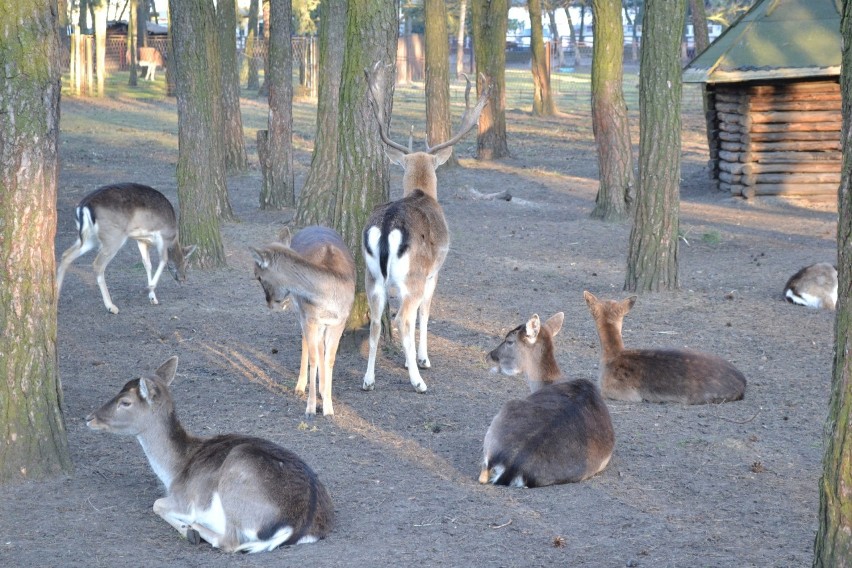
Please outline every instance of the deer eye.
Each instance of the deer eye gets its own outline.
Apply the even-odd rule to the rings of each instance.
[[[131,402],[130,401],[126,399],[122,399],[119,403],[119,407],[124,408],[130,407],[131,406]]]

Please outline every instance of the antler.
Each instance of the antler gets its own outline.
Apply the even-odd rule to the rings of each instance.
[[[440,143],[433,147],[429,147],[427,140],[426,147],[426,152],[433,154],[440,150],[455,144],[477,124],[480,115],[489,98],[493,84],[484,75],[480,74],[481,79],[485,85],[476,105],[471,112],[469,101],[469,96],[471,89],[471,82],[467,74],[463,74],[467,83],[465,90],[465,111],[462,117],[462,123],[460,129],[456,135],[444,142]]]
[[[385,144],[406,154],[411,153],[411,149],[396,143],[389,139],[385,131],[383,118],[384,86],[384,74],[382,68],[381,62],[377,61],[371,69],[364,68],[368,88],[367,91],[369,102],[373,110],[378,125],[380,137]],[[408,143],[411,145],[411,138]]]

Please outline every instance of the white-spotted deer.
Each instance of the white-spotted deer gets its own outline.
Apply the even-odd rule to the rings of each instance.
[[[269,308],[286,307],[286,301],[291,300],[299,317],[302,333],[302,347],[300,371],[295,390],[297,394],[304,395],[306,384],[309,384],[306,417],[311,420],[316,413],[317,398],[316,378],[319,373],[319,388],[324,415],[333,415],[332,392],[332,377],[338,345],[353,305],[355,289],[356,269],[352,254],[338,233],[327,227],[311,226],[300,230],[291,240],[289,230],[281,235],[281,242],[270,244],[260,249],[251,249],[255,263],[255,276],[262,285]]]
[[[378,61],[371,70],[366,70],[369,100],[375,115],[388,159],[403,168],[403,198],[375,207],[363,231],[362,249],[366,264],[365,287],[370,309],[370,332],[368,365],[362,388],[371,391],[375,384],[375,360],[381,328],[381,320],[390,289],[398,290],[400,306],[396,319],[411,383],[417,392],[424,393],[427,389],[418,369],[431,367],[427,349],[427,330],[431,303],[440,271],[449,250],[449,231],[442,209],[437,200],[437,182],[436,169],[452,156],[452,148],[475,124],[488,99],[490,85],[486,86],[472,112],[469,105],[470,80],[465,95],[466,107],[460,130],[450,139],[418,153],[390,140],[385,132],[383,113],[383,69]],[[419,343],[415,353],[415,324],[419,315]]]
[[[490,361],[497,364],[496,370],[510,376],[524,374],[532,393],[526,399],[507,401],[493,420],[485,436],[483,468],[479,478],[479,482],[520,487],[534,487],[582,481],[604,470],[610,461],[615,440],[610,414],[596,386],[586,379],[567,380],[561,374],[554,355],[553,338],[561,328],[565,316],[560,311],[542,324],[537,315],[508,333],[503,342],[487,355]]]
[[[714,355],[682,349],[624,349],[622,337],[622,320],[636,302],[636,295],[620,301],[600,300],[586,290],[584,297],[596,324],[601,346],[601,389],[604,396],[611,399],[635,402],[675,402],[683,404],[702,404],[728,402],[743,399],[746,388],[746,377],[730,363]]]
[[[166,488],[167,495],[154,503],[153,510],[194,545],[203,540],[227,552],[258,552],[274,550],[277,546],[313,542],[326,537],[333,521],[333,507],[329,494],[312,469],[293,453],[265,439],[235,434],[199,438],[187,433],[178,420],[169,387],[175,376],[178,359],[172,356],[152,374],[127,382],[119,394],[85,419],[90,429],[137,437],[153,470]]]
[[[151,187],[134,183],[122,183],[104,186],[86,195],[80,202],[75,211],[75,218],[78,229],[78,240],[63,253],[57,273],[57,297],[61,290],[66,270],[73,261],[90,250],[97,248],[98,252],[93,264],[97,282],[106,308],[111,313],[116,314],[120,311],[113,303],[106,284],[104,273],[107,266],[128,239],[136,240],[147,275],[148,298],[151,304],[159,304],[154,290],[165,266],[179,283],[185,281],[187,260],[196,249],[195,245],[183,248],[179,241],[177,221],[173,206],[165,196]],[[153,275],[149,251],[149,246],[154,246],[158,252],[159,264]]]
[[[820,262],[803,268],[791,277],[786,284],[784,290],[784,298],[791,303],[816,308],[823,308],[834,311],[837,300],[838,284],[837,269],[829,263]]]

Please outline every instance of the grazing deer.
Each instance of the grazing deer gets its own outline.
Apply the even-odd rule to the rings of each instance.
[[[437,200],[437,184],[436,169],[448,160],[452,153],[452,148],[475,124],[488,99],[490,85],[485,88],[472,112],[469,105],[470,80],[465,93],[466,108],[459,132],[450,139],[433,147],[426,146],[426,152],[415,152],[390,140],[385,132],[383,116],[383,76],[381,64],[377,62],[371,70],[367,70],[368,96],[388,158],[403,168],[403,198],[375,207],[363,231],[362,250],[366,262],[365,287],[370,308],[370,332],[368,365],[362,388],[371,391],[375,384],[375,359],[381,328],[381,320],[389,289],[398,289],[400,301],[396,322],[402,341],[410,381],[417,392],[423,393],[428,389],[417,368],[431,368],[427,347],[427,330],[431,303],[440,270],[449,250],[449,231],[442,209]],[[415,354],[415,322],[419,315],[419,343]]]
[[[717,403],[742,400],[746,387],[746,380],[742,373],[727,361],[713,355],[687,350],[673,349],[640,350],[624,348],[622,337],[623,318],[635,304],[636,296],[632,296],[621,301],[599,300],[587,290],[584,296],[597,327],[601,346],[601,389],[605,397],[616,400],[636,402],[676,402],[684,404],[696,404]]]
[[[162,53],[157,49],[153,47],[139,47],[139,58],[138,65],[141,67],[146,67],[145,79],[151,81],[155,81],[156,72],[157,66],[165,67],[165,62]]]
[[[151,304],[158,304],[155,289],[164,267],[168,266],[169,270],[178,282],[185,282],[187,261],[197,246],[182,247],[179,242],[177,221],[174,208],[165,196],[151,187],[134,183],[121,183],[104,186],[86,195],[80,202],[75,211],[78,234],[78,240],[63,253],[57,273],[57,298],[60,293],[66,270],[72,262],[85,253],[97,247],[98,251],[93,266],[105,306],[110,313],[116,314],[120,311],[113,303],[106,284],[104,273],[107,266],[129,238],[137,242],[147,276],[148,296]],[[149,246],[154,246],[158,251],[159,263],[153,277],[149,251]]]
[[[194,545],[203,540],[226,552],[255,552],[270,551],[282,545],[314,542],[328,535],[333,519],[333,507],[328,493],[311,468],[293,453],[267,440],[234,433],[201,439],[186,432],[178,420],[169,387],[175,376],[178,358],[172,356],[152,374],[127,382],[119,394],[85,419],[90,429],[135,436],[140,443],[154,472],[165,486],[167,495],[154,503],[153,510]]]
[[[609,412],[595,385],[583,379],[569,381],[562,377],[554,355],[553,338],[561,328],[565,316],[560,312],[541,324],[538,315],[508,333],[502,343],[487,356],[490,361],[498,365],[494,370],[510,376],[524,374],[532,394],[525,399],[506,402],[492,421],[484,439],[484,463],[478,482],[519,487],[537,487],[555,484],[582,481],[605,469],[611,457],[614,445],[614,433]]]
[[[788,302],[815,308],[822,308],[834,310],[837,301],[838,279],[836,267],[828,263],[823,262],[804,267],[791,277],[786,284],[784,290],[784,297]]]
[[[300,371],[295,391],[303,396],[310,372],[306,417],[310,420],[316,415],[316,380],[319,373],[319,388],[324,415],[333,415],[332,392],[332,378],[337,349],[354,301],[356,269],[352,254],[338,233],[326,227],[310,226],[301,230],[291,239],[288,229],[281,236],[281,242],[268,245],[261,249],[251,249],[255,263],[255,276],[262,285],[269,309],[286,308],[287,301],[291,299],[299,316],[302,332],[302,347]]]

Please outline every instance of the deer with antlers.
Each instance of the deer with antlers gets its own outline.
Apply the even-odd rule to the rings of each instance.
[[[401,199],[380,205],[372,212],[363,231],[362,250],[366,263],[365,286],[370,308],[370,331],[368,364],[362,388],[371,391],[375,384],[375,359],[381,328],[381,319],[390,288],[397,290],[401,305],[395,319],[402,342],[410,381],[417,392],[422,393],[428,389],[418,370],[431,367],[427,349],[427,331],[430,307],[439,272],[449,251],[449,230],[441,207],[437,200],[437,184],[436,169],[448,160],[456,143],[473,128],[488,99],[491,85],[487,83],[473,109],[469,105],[470,81],[467,77],[465,96],[466,107],[459,132],[446,141],[417,152],[391,140],[385,131],[383,89],[384,74],[382,64],[378,62],[370,69],[366,69],[368,100],[373,110],[388,159],[403,168],[403,195]],[[415,353],[415,320],[419,316],[419,343]]]

